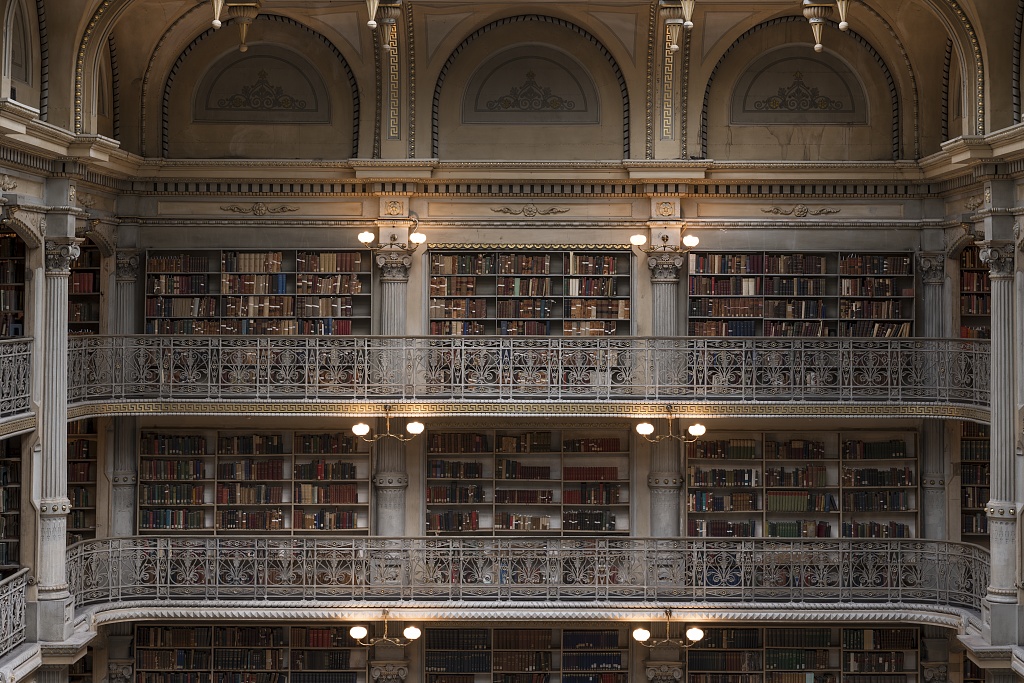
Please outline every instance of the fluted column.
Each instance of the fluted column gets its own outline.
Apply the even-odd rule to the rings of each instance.
[[[135,509],[137,478],[137,461],[135,455],[136,420],[131,416],[114,417],[113,442],[113,460],[110,528],[112,537],[126,537],[135,534]],[[115,334],[124,335],[137,334],[137,295],[140,255],[136,250],[117,250],[116,263],[113,320],[112,328]]]
[[[36,675],[36,679],[38,683],[67,683],[69,680],[69,666],[65,665],[42,665],[39,669]]]
[[[1004,242],[986,241],[980,243],[980,257],[990,268],[991,292],[991,362],[990,499],[985,509],[989,519],[991,558],[991,576],[986,599],[988,603],[1001,604],[1016,603],[1016,517],[1014,457],[1015,415],[1014,405],[1013,308],[1013,289],[1014,255],[1012,244]],[[992,621],[991,638],[993,644],[1016,644],[1016,634]]]
[[[388,537],[400,537],[405,535],[405,496],[409,481],[407,472],[404,443],[392,438],[383,438],[374,445],[376,453],[373,481],[376,493],[376,526],[378,535]],[[407,302],[407,291],[412,258],[410,249],[386,247],[377,252],[375,261],[380,271],[379,283],[380,293],[380,334],[387,337],[402,337],[406,334]],[[394,356],[385,364],[397,373],[404,372],[401,349],[381,350]]]
[[[648,480],[651,513],[650,522],[652,536],[665,538],[678,537],[680,533],[680,495],[681,485],[679,443],[671,438],[651,446],[651,465]],[[672,251],[650,254],[647,262],[651,272],[652,300],[652,333],[658,337],[673,337],[678,335],[677,320],[680,274],[684,261],[680,253]]]
[[[80,254],[77,238],[60,237],[45,240],[44,322],[42,326],[44,359],[42,408],[39,420],[41,441],[40,536],[40,563],[37,569],[39,589],[39,639],[49,641],[63,641],[71,632],[71,603],[66,574],[66,528],[70,502],[67,489],[67,428],[68,288],[71,262]]]
[[[945,431],[945,424],[942,420],[930,419],[924,421],[921,434],[921,473],[922,496],[921,537],[936,540],[946,540],[948,536],[948,511],[946,487],[948,480]],[[945,306],[946,258],[944,252],[920,252],[918,256],[918,267],[923,281],[923,311],[925,315],[920,328],[922,336],[929,338],[943,338],[941,314],[949,309]]]

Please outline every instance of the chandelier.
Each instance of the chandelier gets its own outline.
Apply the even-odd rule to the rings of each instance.
[[[384,414],[386,422],[384,432],[380,432],[372,436],[367,436],[371,430],[369,425],[361,422],[352,426],[351,431],[358,437],[364,441],[370,443],[374,443],[384,438],[393,438],[402,442],[406,442],[410,441],[423,432],[425,428],[422,422],[416,421],[411,421],[406,424],[405,429],[405,434],[392,433],[390,423],[390,406],[384,406]]]
[[[651,640],[651,631],[643,627],[636,628],[632,633],[632,637],[639,643],[649,648],[655,648],[664,645],[674,645],[681,648],[690,647],[703,639],[705,634],[703,630],[696,626],[689,627],[685,632],[686,640],[670,639],[670,632],[671,610],[666,608],[665,613],[665,638]]]
[[[673,425],[675,418],[670,405],[666,411],[668,414],[668,433],[656,436],[652,436],[655,430],[654,424],[647,422],[642,422],[636,425],[635,429],[637,433],[650,443],[659,443],[667,439],[672,439],[680,441],[684,443],[691,443],[696,441],[706,433],[706,427],[699,423],[691,424],[687,429],[687,434],[677,434],[673,433]]]
[[[358,625],[354,626],[349,629],[349,635],[359,644],[365,647],[371,647],[379,643],[389,643],[393,645],[404,647],[421,636],[421,631],[416,625],[409,625],[403,631],[402,637],[388,635],[388,610],[383,611],[384,630],[382,636],[367,638],[368,634],[368,629],[362,625]]]

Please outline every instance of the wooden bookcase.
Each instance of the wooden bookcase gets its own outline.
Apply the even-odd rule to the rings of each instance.
[[[12,232],[0,232],[0,338],[24,337],[25,311],[26,247],[22,239]]]
[[[68,496],[71,502],[71,511],[67,520],[67,544],[71,544],[83,540],[96,538],[98,432],[96,418],[69,422],[67,428]]]
[[[69,280],[69,335],[95,335],[100,333],[101,327],[101,253],[93,243],[88,240],[81,245],[81,254],[71,265],[71,272]]]
[[[719,253],[691,252],[689,256],[688,294],[688,328],[690,336],[879,337],[908,337],[914,335],[914,276],[912,255],[904,253],[792,252]]]
[[[153,624],[135,626],[135,658],[136,680],[141,683],[366,683],[366,649],[348,637],[347,628],[308,624],[282,625],[277,622],[242,626],[213,624],[194,627]]]
[[[687,683],[839,683],[915,683],[918,679],[920,632],[916,627],[894,628],[787,627],[751,627],[704,628],[705,638],[685,651]]]
[[[991,287],[989,269],[981,260],[978,246],[968,246],[961,252],[959,275],[960,306],[959,317],[961,338],[974,338],[989,339],[991,335]]]
[[[424,647],[425,683],[534,683],[559,679],[562,683],[627,683],[629,666],[627,635],[624,628],[616,627],[603,629],[565,628],[425,628]]]
[[[990,498],[990,431],[988,426],[964,421],[961,425],[960,446],[961,537],[964,541],[985,543],[988,539],[988,527],[985,507]]]
[[[477,533],[485,534],[522,533],[561,534],[628,534],[630,530],[630,479],[629,434],[624,430],[591,430],[585,433],[569,430],[491,430],[467,432],[431,432],[427,434],[427,460],[424,472],[426,509],[425,524],[427,533],[454,534]]]
[[[92,647],[88,647],[85,655],[69,666],[68,677],[68,683],[92,683],[93,677],[94,656]]]
[[[274,432],[161,430],[141,432],[139,454],[139,530],[148,532],[203,531],[225,532],[252,531],[283,533],[368,533],[370,526],[370,464],[365,442],[344,434],[283,431]]]
[[[368,335],[371,331],[371,260],[368,252],[360,250],[334,251],[327,250],[229,251],[206,250],[186,252],[147,251],[146,267],[145,328],[147,334],[250,335]]]
[[[602,336],[631,334],[631,279],[632,255],[628,250],[594,248],[577,250],[539,248],[522,250],[489,249],[485,250],[432,250],[429,254],[428,332],[432,335],[531,335]]]
[[[20,564],[20,541],[22,482],[21,472],[22,468],[21,437],[12,437],[0,441],[0,576],[18,568]]]
[[[916,536],[918,509],[916,434],[905,432],[725,432],[686,446],[685,477],[686,535],[697,537],[762,537],[785,538],[831,537],[911,538]]]

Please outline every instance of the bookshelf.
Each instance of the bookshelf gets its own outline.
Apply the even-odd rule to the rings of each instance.
[[[596,336],[625,335],[631,334],[631,252],[623,249],[604,249],[573,250],[538,248],[526,250],[433,250],[429,254],[428,332],[432,335],[527,335]]]
[[[26,247],[24,241],[12,232],[0,232],[0,338],[11,338],[24,336],[26,260]]]
[[[918,679],[920,633],[917,628],[753,627],[737,626],[724,628],[705,628],[705,638],[685,651],[687,683],[839,683],[915,683]]]
[[[353,641],[342,627],[326,627],[321,624],[295,624],[284,626],[278,622],[243,626],[214,624],[194,627],[155,624],[135,625],[135,658],[136,680],[145,683],[366,683],[366,649]]]
[[[67,543],[69,544],[96,537],[98,435],[96,418],[68,422],[67,429],[68,496],[71,502],[71,510],[67,522]]]
[[[87,240],[80,245],[80,255],[71,265],[71,272],[69,280],[69,335],[95,335],[100,333],[101,327],[101,252],[91,241]]]
[[[607,629],[553,628],[429,628],[425,630],[424,649],[425,682],[430,683],[547,683],[554,680],[563,683],[627,683],[629,662],[627,638],[623,628]]]
[[[87,654],[69,666],[68,675],[68,683],[92,683],[93,677],[94,656],[92,647],[87,647]]]
[[[164,532],[195,531],[231,532],[252,530],[287,533],[368,533],[370,509],[369,454],[362,441],[344,434],[297,431],[274,432],[145,430],[140,433],[139,460],[139,530]]]
[[[974,338],[989,339],[991,335],[991,287],[989,269],[980,259],[978,247],[972,245],[964,248],[960,255],[959,288],[960,309],[959,314],[961,338]]]
[[[687,444],[685,467],[686,534],[693,537],[761,537],[784,538],[846,537],[899,538],[916,536],[918,497],[915,434],[906,432],[720,432],[716,437]]]
[[[0,442],[0,576],[18,568],[20,563],[21,483],[21,437],[11,437]]]
[[[688,294],[688,328],[690,336],[875,337],[908,337],[914,334],[914,277],[912,256],[908,254],[827,252],[808,253],[782,252],[727,253],[691,252],[689,256]]]
[[[188,252],[149,251],[146,260],[145,328],[147,334],[247,335],[370,335],[371,305],[371,260],[368,252],[357,250],[330,251],[322,250],[232,251],[205,250]]]
[[[988,425],[967,422],[961,423],[960,450],[961,539],[966,541],[984,543],[988,538],[988,527],[985,507],[990,498],[990,464],[990,434]]]
[[[963,659],[963,670],[962,679],[964,683],[983,683],[986,678],[984,670],[971,660],[965,656]]]
[[[450,534],[478,533],[499,535],[504,533],[581,534],[627,534],[630,529],[630,462],[626,430],[590,430],[585,433],[568,430],[481,430],[428,433],[425,475],[426,527],[427,533]]]

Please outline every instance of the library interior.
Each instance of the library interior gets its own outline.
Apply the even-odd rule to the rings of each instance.
[[[1024,666],[1024,0],[0,0],[0,683],[1019,683]]]

